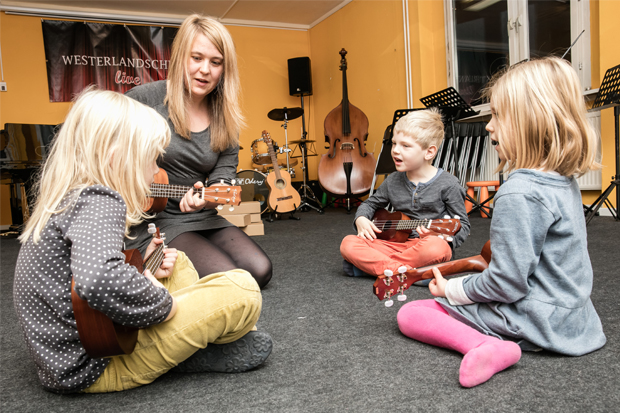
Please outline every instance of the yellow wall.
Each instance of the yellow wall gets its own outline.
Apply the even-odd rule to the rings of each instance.
[[[599,87],[607,70],[620,64],[620,44],[617,40],[618,18],[620,14],[620,1],[614,0],[593,0],[591,8],[591,25],[596,28],[596,32],[592,32],[593,43],[592,52],[593,88]],[[601,131],[603,163],[602,177],[603,190],[607,188],[616,172],[615,165],[615,149],[614,136],[615,132],[613,108],[602,110],[601,117]],[[593,194],[584,195],[584,202],[587,204],[592,203],[600,193]],[[617,209],[616,201],[616,189],[608,199]],[[596,67],[598,73],[593,73]],[[595,83],[595,76],[599,77]]]
[[[340,63],[339,50],[346,48],[348,94],[350,102],[364,112],[369,120],[369,136],[366,146],[369,152],[374,152],[376,157],[379,153],[385,128],[390,124],[395,110],[407,108],[407,101],[402,2],[398,0],[387,1],[354,1],[310,30],[310,37],[314,87],[314,110],[312,129],[317,140],[316,148],[319,155],[326,153],[323,135],[325,116],[342,101],[342,73],[339,69]],[[418,99],[446,87],[445,43],[442,2],[432,1],[411,2],[409,7],[413,82],[414,107],[424,107]],[[310,179],[315,179],[320,157],[310,158],[309,168]]]

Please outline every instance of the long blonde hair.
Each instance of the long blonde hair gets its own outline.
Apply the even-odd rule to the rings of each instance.
[[[37,196],[35,207],[19,240],[24,243],[32,233],[34,243],[39,241],[41,232],[51,216],[71,207],[84,188],[97,184],[106,186],[120,193],[127,206],[126,225],[126,236],[130,227],[148,216],[143,210],[151,184],[145,180],[145,171],[163,153],[170,140],[170,131],[164,118],[152,109],[124,95],[110,91],[100,91],[90,88],[81,93],[73,105],[53,142],[53,147],[40,173],[40,177],[34,189]],[[63,208],[59,208],[61,201],[71,191],[72,200]]]
[[[214,19],[197,14],[193,14],[185,19],[175,37],[172,46],[167,93],[164,103],[168,105],[169,115],[177,134],[190,140],[190,134],[188,109],[192,92],[188,86],[191,82],[187,67],[187,62],[190,55],[193,42],[197,35],[202,34],[208,38],[222,55],[224,68],[222,75],[216,88],[206,96],[211,134],[211,149],[215,152],[220,152],[231,146],[237,146],[240,129],[244,126],[244,118],[241,112],[239,100],[240,85],[235,47],[232,38],[226,28]]]
[[[507,166],[507,171],[523,168],[557,172],[563,176],[582,175],[591,169],[596,169],[600,167],[596,159],[598,140],[596,133],[586,117],[586,109],[578,77],[569,63],[556,57],[548,57],[513,65],[493,79],[485,94],[492,101],[496,114],[500,131],[498,140],[507,160],[500,163],[498,171]]]

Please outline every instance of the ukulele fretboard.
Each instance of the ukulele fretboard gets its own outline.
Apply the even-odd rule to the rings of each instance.
[[[157,198],[182,198],[186,194],[188,190],[193,189],[195,193],[197,189],[187,186],[164,184],[154,183],[150,185],[151,193],[150,197]],[[198,191],[201,197],[202,197],[202,191]]]

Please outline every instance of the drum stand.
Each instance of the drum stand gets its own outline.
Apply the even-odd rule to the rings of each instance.
[[[306,139],[307,133],[305,129],[305,111],[302,115],[302,130],[303,132],[301,141],[298,145],[301,151],[302,165],[303,183],[299,190],[301,197],[301,203],[296,209],[304,212],[311,208],[323,215],[324,211],[320,206],[321,204],[312,190],[307,184],[308,180],[307,154]],[[303,111],[304,105],[303,93],[301,96],[301,106]],[[315,202],[318,206],[312,205],[309,201]]]

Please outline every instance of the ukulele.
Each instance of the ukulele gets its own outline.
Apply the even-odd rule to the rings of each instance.
[[[218,203],[218,209],[223,209],[223,205],[230,205],[230,211],[234,210],[234,206],[238,205],[241,201],[241,186],[227,186],[223,185],[217,186],[205,187],[198,189],[190,186],[172,185],[168,184],[168,176],[166,172],[160,168],[159,173],[155,176],[155,180],[150,187],[151,192],[147,206],[145,210],[152,213],[157,213],[163,211],[167,203],[168,198],[178,199],[183,198],[187,191],[193,188],[194,193],[198,193],[200,198],[214,203]],[[221,181],[222,185],[225,182]]]
[[[80,298],[75,291],[75,280],[71,282],[71,297],[75,319],[80,340],[88,355],[94,358],[99,358],[132,353],[137,341],[138,333],[138,328],[120,325],[114,322],[100,311],[92,308],[88,305],[87,301]],[[142,274],[147,268],[153,275],[163,262],[165,245],[163,243],[158,245],[154,252],[143,262],[140,252],[136,249],[122,251],[126,257],[125,262],[136,267]],[[149,224],[148,231],[155,237],[164,239],[154,224]]]
[[[480,255],[423,267],[412,269],[408,271],[391,276],[382,275],[378,277],[373,286],[373,290],[376,296],[381,300],[388,299],[385,303],[386,308],[393,305],[392,297],[397,294],[398,301],[403,301],[407,299],[404,293],[413,283],[421,280],[434,278],[432,268],[438,268],[443,276],[472,272],[481,272],[488,268],[491,258],[491,252],[490,241],[487,241],[483,247]]]
[[[398,211],[391,213],[384,209],[379,209],[374,215],[372,221],[375,226],[383,232],[376,234],[379,239],[397,242],[405,242],[413,230],[419,226],[426,228],[435,233],[440,237],[450,241],[452,240],[451,236],[457,233],[461,227],[460,219],[456,217],[452,219],[448,217],[441,219],[434,219],[412,220],[404,214]]]
[[[298,192],[291,184],[291,178],[289,172],[280,170],[270,135],[265,129],[262,133],[263,140],[268,146],[268,150],[274,169],[266,178],[268,184],[271,190],[269,196],[269,206],[277,213],[283,213],[295,211],[301,203],[301,198]]]

